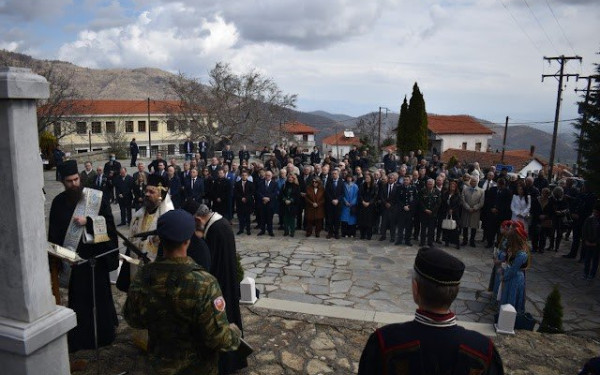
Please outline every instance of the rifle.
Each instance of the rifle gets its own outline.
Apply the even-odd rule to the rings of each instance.
[[[147,253],[142,252],[137,246],[130,241],[127,237],[117,230],[116,231],[117,235],[123,240],[125,246],[138,256],[145,263],[143,264],[147,264],[151,262],[150,258],[147,255]]]

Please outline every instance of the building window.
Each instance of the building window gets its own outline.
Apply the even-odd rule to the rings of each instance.
[[[125,121],[125,131],[129,133],[134,132],[134,122],[132,121]]]
[[[106,133],[108,133],[112,134],[116,133],[116,126],[114,121],[107,121],[106,124]]]
[[[153,132],[157,132],[158,130],[158,121],[150,121],[150,131]]]
[[[467,142],[463,142],[462,145],[462,150],[467,150]]]
[[[147,157],[148,157],[147,152],[147,146],[139,146],[140,155]]]
[[[60,137],[62,132],[61,125],[61,123],[60,122],[56,122],[55,124],[54,122],[54,136],[56,137]]]
[[[482,146],[481,142],[477,142],[475,145],[475,150],[479,152],[481,151],[481,146]]]
[[[303,135],[302,136],[302,141],[307,142],[308,140],[308,136],[309,135],[305,134]]]
[[[172,132],[176,131],[175,130],[175,120],[167,120],[167,131]]]
[[[138,121],[138,132],[145,132],[146,130],[146,121]]]
[[[79,134],[86,134],[87,132],[87,123],[85,122],[76,122],[76,133]]]
[[[167,147],[167,154],[170,155],[174,155],[175,153],[175,149],[176,145],[173,144],[169,144]]]
[[[92,133],[94,134],[98,134],[102,133],[101,124],[101,122],[92,122],[91,125],[92,129]]]

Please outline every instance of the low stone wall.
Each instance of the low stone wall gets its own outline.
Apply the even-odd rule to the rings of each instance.
[[[83,164],[88,161],[91,161],[95,165],[104,164],[109,160],[109,156],[110,152],[107,150],[103,150],[99,151],[95,151],[83,153],[72,153],[69,159],[76,160],[78,164]]]

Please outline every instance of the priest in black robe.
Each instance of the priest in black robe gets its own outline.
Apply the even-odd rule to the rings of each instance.
[[[239,306],[240,294],[239,283],[237,277],[237,266],[235,238],[231,225],[228,220],[224,219],[219,213],[213,212],[205,205],[201,205],[196,212],[196,219],[204,228],[204,238],[209,248],[211,255],[211,264],[209,272],[218,280],[224,298],[226,302],[226,307],[227,318],[230,323],[235,323],[242,331],[243,338],[243,329],[241,315]],[[220,375],[230,374],[240,369],[247,367],[247,362],[246,357],[242,356],[239,351],[225,352],[220,353],[219,370]]]
[[[83,349],[94,349],[93,301],[92,296],[92,271],[89,262],[72,266],[69,282],[68,299],[68,306],[76,313],[77,321],[77,326],[68,333],[68,343],[69,351],[73,352]],[[50,210],[48,236],[48,241],[62,246],[70,223],[77,220],[81,226],[86,225],[88,219],[80,217],[73,217],[74,210],[82,196],[83,189],[77,169],[77,164],[73,159],[61,164],[60,173],[65,190],[54,198]],[[118,262],[118,253],[112,253],[97,260],[95,268],[95,284],[97,316],[98,347],[109,345],[115,340],[115,333],[118,322],[110,285],[109,272]],[[102,200],[99,215],[105,218],[109,241],[96,244],[85,244],[80,238],[76,251],[81,258],[89,259],[117,247],[118,243],[114,221],[110,206],[106,200]]]

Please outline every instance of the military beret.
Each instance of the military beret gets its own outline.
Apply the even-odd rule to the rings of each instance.
[[[74,175],[79,173],[78,171],[77,162],[74,160],[67,160],[61,164],[57,167],[61,177],[63,179],[68,176]]]
[[[177,243],[182,243],[190,239],[194,233],[195,229],[195,221],[192,215],[181,209],[169,211],[160,216],[157,223],[157,232],[160,238],[169,241]]]
[[[462,276],[464,272],[465,266],[462,261],[440,249],[432,247],[424,247],[419,250],[414,262],[414,270],[423,277],[437,284],[448,286],[455,285],[459,285]]]

